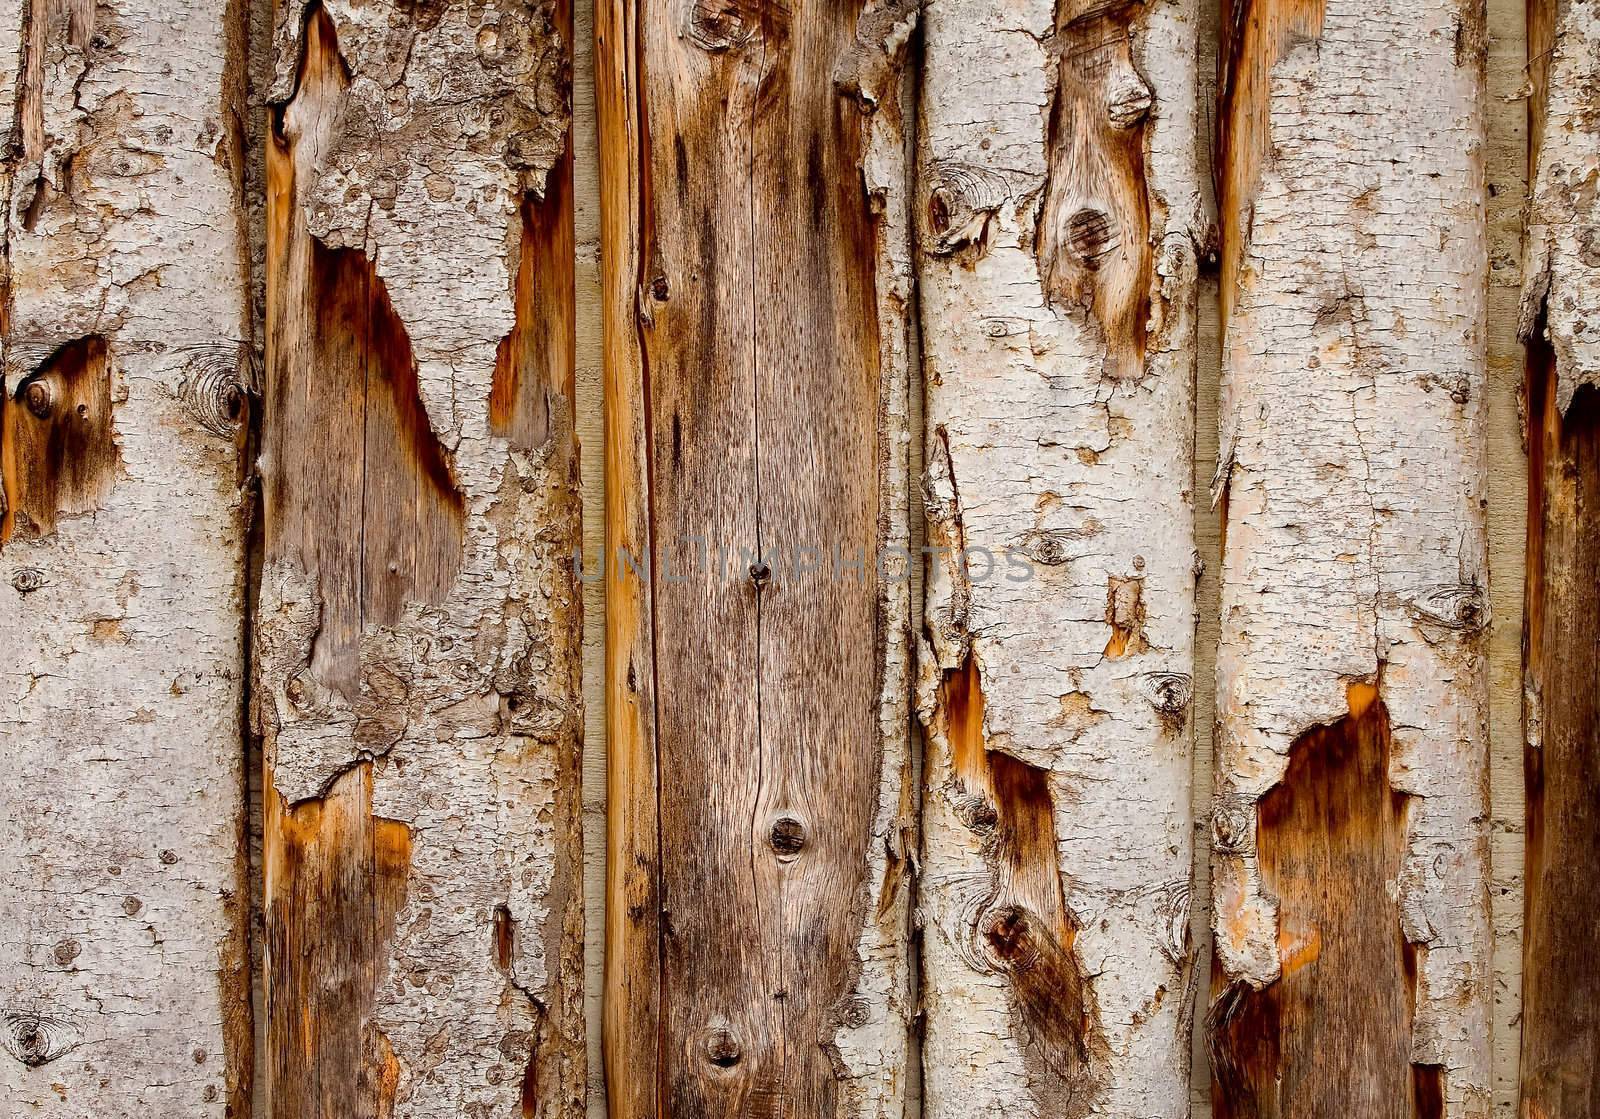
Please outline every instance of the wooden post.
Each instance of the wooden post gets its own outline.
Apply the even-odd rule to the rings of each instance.
[[[1489,1110],[1489,936],[1487,908],[1484,431],[1486,261],[1482,159],[1483,14],[1480,3],[1433,0],[1377,7],[1345,0],[1239,0],[1224,5],[1217,172],[1222,233],[1224,344],[1220,497],[1225,500],[1214,844],[1214,989],[1208,1021],[1217,1117],[1361,1115],[1379,1119],[1482,1117]]]
[[[585,1089],[581,983],[580,690],[579,512],[573,414],[573,246],[569,133],[571,8],[564,2],[461,4],[316,1],[277,12],[278,70],[268,155],[267,364],[262,458],[266,537],[256,642],[257,714],[267,762],[265,848],[268,1113],[278,1119],[342,1116],[582,1115]]]
[[[612,792],[607,956],[607,1073],[613,1117],[897,1115],[905,1085],[907,1002],[904,951],[908,846],[906,459],[906,324],[909,274],[899,77],[913,6],[611,1],[597,8],[607,342],[609,731]]]
[[[1600,166],[1600,131],[1594,124],[1593,66],[1600,43],[1600,21],[1588,5],[1535,0],[1528,5],[1530,76],[1530,169],[1534,185],[1528,218],[1522,327],[1528,355],[1526,408],[1530,479],[1525,595],[1525,710],[1527,805],[1520,1110],[1525,1119],[1592,1119],[1600,1114],[1593,1067],[1600,1056],[1600,986],[1595,967],[1600,938],[1593,916],[1600,893],[1600,817],[1593,808],[1600,793],[1600,689],[1595,686],[1600,629],[1600,515],[1600,351],[1586,319],[1600,312],[1600,287],[1592,277],[1597,208],[1587,186]]]
[[[1190,718],[1196,575],[1191,496],[1197,245],[1205,242],[1196,150],[1196,5],[1183,0],[1111,5],[1045,0],[1019,5],[933,0],[926,11],[917,204],[927,433],[929,544],[941,548],[930,570],[919,698],[927,730],[923,959],[925,1113],[932,1119],[1009,1114],[1187,1116],[1193,970],[1188,939],[1192,839]]]
[[[251,1059],[244,834],[243,689],[244,505],[240,483],[251,348],[242,188],[243,9],[224,0],[30,0],[0,14],[0,80],[10,138],[0,170],[6,259],[0,385],[0,754],[0,1114],[45,1119],[171,1115],[219,1119],[248,1112]]]

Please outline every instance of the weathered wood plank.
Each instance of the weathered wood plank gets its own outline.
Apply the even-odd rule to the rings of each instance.
[[[280,1119],[344,1116],[580,1115],[584,1108],[579,810],[581,608],[572,556],[580,536],[573,412],[573,282],[569,84],[571,12],[565,3],[313,3],[277,12],[278,66],[268,160],[267,363],[262,451],[265,533],[256,647],[257,717],[266,759],[265,866],[268,1113]]]
[[[6,260],[0,383],[0,748],[6,767],[0,803],[0,1114],[63,1118],[243,1115],[249,1099],[251,1056],[244,861],[243,688],[244,504],[240,487],[250,332],[242,200],[243,8],[223,0],[28,0],[0,11],[0,112],[10,131],[0,175]]]
[[[1520,1104],[1525,1119],[1590,1119],[1600,1115],[1600,1093],[1594,1073],[1600,1054],[1600,929],[1593,916],[1600,899],[1600,814],[1594,809],[1600,794],[1600,580],[1600,366],[1585,317],[1600,311],[1600,290],[1591,277],[1597,221],[1592,182],[1600,167],[1600,129],[1595,128],[1593,79],[1600,42],[1600,21],[1588,5],[1535,0],[1527,6],[1531,81],[1529,169],[1534,185],[1528,217],[1521,331],[1527,346],[1526,420],[1530,473],[1525,595],[1524,710],[1527,810],[1525,869]]]
[[[615,1115],[896,1115],[905,1086],[906,667],[906,556],[878,557],[906,540],[905,456],[907,255],[899,75],[913,12],[895,6],[604,4],[598,24],[609,336],[610,541],[649,566],[643,576],[609,560],[613,803],[607,1046]],[[644,977],[657,976],[658,993],[635,996]]]

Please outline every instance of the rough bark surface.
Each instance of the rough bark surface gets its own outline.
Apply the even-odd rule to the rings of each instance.
[[[907,735],[906,325],[909,269],[900,101],[902,54],[915,23],[912,5],[615,2],[600,6],[599,43],[608,350],[608,664],[613,790],[608,950],[608,1072],[613,1116],[899,1116],[904,1093],[908,1008],[904,949],[910,818]]]
[[[926,7],[917,206],[926,400],[929,577],[918,696],[928,740],[922,888],[925,1112],[934,1119],[998,1115],[1187,1115],[1190,1017],[1190,751],[1195,565],[1190,486],[1198,249],[1205,241],[1196,156],[1196,6],[1186,0],[1117,3],[1035,0],[1018,6],[935,0]]]
[[[30,0],[0,12],[0,112],[9,130],[0,176],[6,257],[0,409],[0,749],[6,760],[0,815],[0,1114],[66,1118],[243,1115],[249,1090],[250,1050],[243,838],[243,504],[238,480],[250,352],[246,254],[240,217],[243,12],[224,0]]]
[[[1526,416],[1530,473],[1524,655],[1527,818],[1520,1107],[1526,1119],[1589,1119],[1600,1114],[1600,1094],[1593,1071],[1600,1056],[1600,927],[1593,918],[1600,881],[1600,815],[1594,807],[1600,795],[1600,657],[1600,581],[1600,390],[1597,339],[1587,318],[1600,312],[1600,290],[1591,273],[1600,261],[1594,193],[1600,162],[1595,85],[1600,69],[1600,11],[1588,3],[1533,0],[1528,11],[1530,71],[1530,169],[1535,181],[1528,218],[1522,329],[1528,347]]]
[[[1487,914],[1484,464],[1485,274],[1481,116],[1483,31],[1480,5],[1446,0],[1385,6],[1257,1],[1224,5],[1218,180],[1223,229],[1224,370],[1219,495],[1225,504],[1214,838],[1214,992],[1209,1021],[1218,1116],[1481,1117],[1489,1108],[1489,946]]]
[[[256,718],[266,761],[265,862],[268,1113],[276,1117],[578,1116],[584,1109],[579,801],[581,612],[572,558],[580,534],[573,404],[573,277],[569,142],[571,9],[558,1],[328,3],[284,4],[276,15],[277,73],[267,171],[267,358],[261,462],[265,525],[256,650]]]

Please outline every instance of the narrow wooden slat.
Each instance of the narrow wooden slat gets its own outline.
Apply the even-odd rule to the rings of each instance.
[[[1600,951],[1600,928],[1592,918],[1600,898],[1600,737],[1600,580],[1600,388],[1600,363],[1585,318],[1600,310],[1600,287],[1591,279],[1596,206],[1586,185],[1600,167],[1600,130],[1595,127],[1592,72],[1600,45],[1600,22],[1586,5],[1534,0],[1528,6],[1530,172],[1534,190],[1527,218],[1522,330],[1527,349],[1526,421],[1530,474],[1525,588],[1524,699],[1527,799],[1521,1033],[1520,1107],[1525,1119],[1591,1119],[1600,1113],[1594,1068],[1600,1056],[1600,987],[1594,962]]]

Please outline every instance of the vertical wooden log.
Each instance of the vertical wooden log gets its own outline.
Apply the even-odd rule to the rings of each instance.
[[[0,13],[0,112],[10,129],[0,174],[6,259],[0,383],[0,747],[6,767],[0,801],[0,1115],[51,1117],[227,1116],[247,1111],[251,1060],[243,836],[243,641],[244,523],[240,468],[250,346],[242,204],[243,9],[226,0],[26,0]]]
[[[257,627],[257,716],[266,762],[265,860],[268,1112],[277,1119],[338,1117],[579,1116],[584,1110],[579,809],[581,611],[573,556],[580,534],[573,400],[573,269],[569,108],[571,12],[565,1],[313,3],[277,12],[278,71],[268,160],[267,361],[262,458],[265,552]]]
[[[919,266],[925,375],[930,568],[919,697],[928,740],[922,881],[925,1111],[933,1119],[1005,1114],[1187,1116],[1192,982],[1188,935],[1191,860],[1190,719],[1196,574],[1191,501],[1197,250],[1204,237],[1196,154],[1196,5],[1184,0],[1108,4],[1062,0],[1000,6],[966,0],[935,0],[927,6],[918,173]]]
[[[1214,990],[1209,1022],[1217,1116],[1361,1115],[1381,1119],[1486,1116],[1489,1105],[1484,499],[1485,253],[1481,106],[1484,35],[1480,3],[1439,0],[1376,7],[1342,0],[1244,0],[1225,4],[1218,170],[1223,243],[1224,369],[1220,496],[1226,503],[1218,683]]]
[[[907,860],[906,323],[909,268],[899,96],[902,55],[914,21],[911,5],[611,2],[597,15],[608,333],[608,687],[612,754],[607,1037],[610,1104],[616,1116],[897,1116],[905,1086],[906,989],[904,935]]]
[[[1530,477],[1525,594],[1525,708],[1527,811],[1520,1098],[1525,1119],[1590,1119],[1600,1114],[1594,1068],[1600,1056],[1600,985],[1595,966],[1600,936],[1593,914],[1600,899],[1600,816],[1594,809],[1600,793],[1600,657],[1600,436],[1600,349],[1589,317],[1600,313],[1600,285],[1594,281],[1600,210],[1591,194],[1600,165],[1600,128],[1595,127],[1593,78],[1600,45],[1600,15],[1589,4],[1536,0],[1528,5],[1530,76],[1530,171],[1534,176],[1527,231],[1522,331],[1528,349],[1526,410]]]

